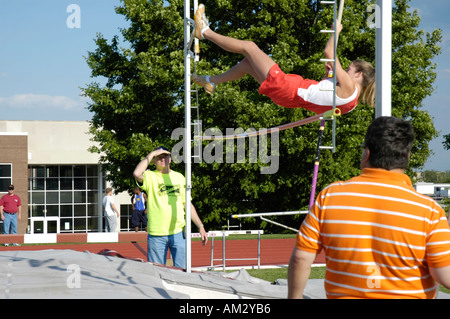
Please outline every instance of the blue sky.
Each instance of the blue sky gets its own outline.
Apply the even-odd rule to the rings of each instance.
[[[115,13],[114,7],[119,5],[119,0],[22,0],[8,1],[2,0],[0,7],[0,118],[8,120],[88,120],[92,115],[85,109],[86,101],[80,97],[80,88],[93,81],[90,75],[90,70],[84,58],[88,51],[95,51],[94,39],[99,31],[108,39],[119,33],[119,27],[125,27],[127,23],[122,16]],[[80,28],[69,28],[67,21],[75,11],[66,12],[70,4],[77,4],[80,9]]]
[[[80,88],[93,81],[100,81],[90,77],[90,71],[83,56],[89,51],[95,51],[94,39],[99,31],[109,40],[115,35],[120,35],[119,29],[129,25],[122,16],[115,13],[114,8],[120,4],[119,0],[1,0],[0,11],[0,120],[90,120],[91,114],[85,109],[86,100],[80,96]],[[417,9],[423,19],[419,28],[428,31],[439,28],[443,29],[442,53],[433,61],[438,64],[437,71],[436,89],[433,95],[424,101],[424,109],[430,112],[441,135],[429,144],[435,154],[426,162],[425,169],[450,170],[450,152],[442,148],[442,135],[450,133],[448,122],[450,115],[450,21],[450,2],[446,0],[433,0],[432,5],[426,0],[413,0],[409,3],[413,9]],[[74,10],[66,11],[71,4],[77,4],[80,10],[80,28],[69,28]]]

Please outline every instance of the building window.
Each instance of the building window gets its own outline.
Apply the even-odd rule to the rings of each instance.
[[[0,164],[0,192],[8,192],[8,186],[12,184],[12,164]]]
[[[102,231],[99,229],[101,214],[101,207],[99,207],[99,186],[104,186],[104,177],[99,175],[98,165],[49,165],[47,166],[29,166],[29,217],[30,221],[29,226],[34,224],[30,222],[36,220],[48,220],[53,222],[56,217],[59,221],[59,233],[92,232]],[[30,232],[34,233],[33,228]]]

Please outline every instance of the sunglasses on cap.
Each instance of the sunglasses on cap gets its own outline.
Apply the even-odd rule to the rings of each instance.
[[[156,148],[155,147],[154,151],[162,149],[160,150],[164,150],[170,152],[166,147],[160,146]]]

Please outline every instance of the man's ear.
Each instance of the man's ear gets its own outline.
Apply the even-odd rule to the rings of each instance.
[[[369,162],[370,154],[370,150],[366,147],[363,152],[361,160],[361,169],[368,167],[369,167],[370,163]]]

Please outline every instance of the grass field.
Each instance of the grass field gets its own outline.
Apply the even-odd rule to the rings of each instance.
[[[273,282],[278,279],[287,279],[287,274],[288,268],[271,268],[269,269],[252,269],[246,270],[251,276],[265,280],[271,282]],[[325,278],[325,267],[312,267],[311,272],[310,279],[321,279]]]
[[[273,268],[269,269],[252,269],[246,270],[251,276],[265,280],[273,283],[276,279],[287,279],[287,268]],[[326,267],[312,267],[309,279],[325,279],[325,273]],[[440,291],[450,294],[450,290],[440,286]]]

